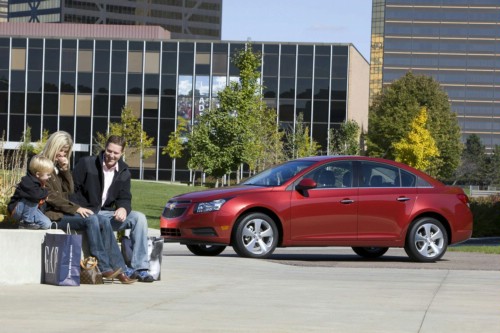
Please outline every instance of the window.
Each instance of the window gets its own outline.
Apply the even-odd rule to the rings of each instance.
[[[317,188],[348,188],[353,187],[353,181],[352,162],[336,162],[321,166],[304,177],[306,178],[310,178],[314,180],[317,184]]]
[[[399,169],[395,167],[388,165],[378,163],[366,162],[361,162],[361,182],[360,187],[370,187],[374,188],[387,187],[400,187],[400,182]]]

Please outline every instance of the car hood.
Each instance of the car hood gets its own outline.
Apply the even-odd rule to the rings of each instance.
[[[247,185],[242,185],[238,186],[224,187],[222,188],[191,192],[174,197],[169,201],[184,201],[199,202],[215,200],[215,199],[233,197],[237,195],[253,193],[264,192],[268,192],[273,191],[274,187],[253,186]]]

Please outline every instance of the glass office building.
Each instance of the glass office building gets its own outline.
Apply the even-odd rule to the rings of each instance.
[[[414,73],[432,76],[438,81],[448,94],[452,109],[457,114],[464,140],[472,133],[478,134],[488,149],[500,144],[500,14],[500,2],[496,0],[373,0],[371,59],[370,78],[370,99],[386,85],[397,79],[410,70]]]
[[[97,132],[106,133],[109,122],[119,122],[122,108],[125,104],[132,108],[149,136],[154,138],[155,155],[144,161],[128,159],[135,178],[170,180],[173,171],[177,180],[188,180],[190,176],[186,159],[178,159],[174,167],[171,159],[160,152],[168,141],[168,136],[175,129],[177,117],[183,117],[194,123],[197,116],[217,100],[217,93],[232,80],[238,80],[239,71],[230,61],[232,55],[245,47],[244,42],[157,40],[117,40],[20,37],[0,37],[0,133],[4,132],[6,141],[13,147],[20,139],[24,130],[30,125],[33,141],[38,140],[44,128],[51,133],[58,130],[68,131],[75,139],[75,162],[80,156],[92,154],[93,139]],[[328,129],[350,119],[356,120],[363,128],[367,128],[369,65],[352,44],[324,44],[262,43],[254,42],[253,48],[262,54],[261,79],[265,87],[264,96],[267,104],[276,110],[281,127],[293,126],[298,114],[303,112],[305,121],[310,127],[312,137],[326,150],[328,142]]]
[[[8,22],[61,23],[108,24],[119,25],[156,25],[170,31],[172,38],[181,39],[207,39],[216,40],[221,38],[222,14],[222,0],[90,0],[37,0],[33,1],[21,0],[0,0],[8,3]]]

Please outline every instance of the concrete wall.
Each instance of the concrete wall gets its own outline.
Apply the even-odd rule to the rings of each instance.
[[[30,230],[8,229],[2,229],[0,232],[0,285],[29,284],[40,284],[42,275],[42,243],[46,233],[52,233],[65,234],[62,230],[55,229],[49,230]]]
[[[347,108],[348,112],[347,119],[356,121],[362,130],[366,131],[368,127],[369,94],[369,77],[370,69],[369,64],[366,60],[353,45],[350,45],[349,50],[348,84],[347,101]]]

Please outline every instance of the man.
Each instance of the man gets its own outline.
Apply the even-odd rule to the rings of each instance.
[[[104,151],[97,156],[92,156],[81,158],[74,168],[73,175],[75,190],[73,200],[80,205],[90,209],[99,215],[108,217],[114,231],[131,229],[131,237],[133,249],[131,263],[131,269],[127,269],[127,275],[142,282],[153,282],[154,278],[148,273],[149,266],[147,237],[148,233],[147,221],[144,214],[131,209],[131,174],[126,163],[121,159],[126,144],[124,138],[112,134],[108,139]]]

